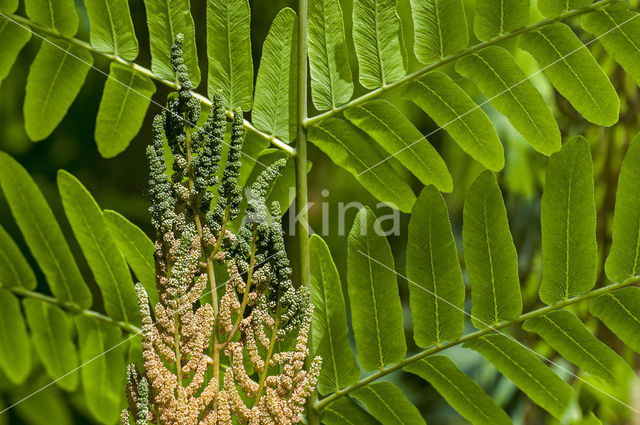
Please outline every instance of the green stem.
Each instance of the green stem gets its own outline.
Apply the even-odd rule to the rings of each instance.
[[[298,56],[297,67],[298,71],[297,102],[296,185],[296,211],[298,215],[296,226],[298,245],[299,282],[301,286],[310,287],[309,225],[308,220],[307,149],[307,130],[304,124],[308,117],[307,104],[308,77],[307,36],[308,12],[308,0],[298,0]],[[312,425],[320,425],[319,416],[313,407],[317,398],[315,390],[307,401],[307,424]],[[311,351],[312,345],[312,335],[310,330],[308,342]],[[310,365],[311,357],[310,355],[306,365]]]
[[[33,298],[62,308],[67,311],[104,322],[110,325],[120,328],[126,332],[133,334],[141,334],[141,329],[129,323],[115,320],[110,317],[98,312],[88,309],[82,309],[74,303],[60,300],[54,297],[34,291],[29,290],[19,287],[3,287],[3,288],[23,297]]]
[[[499,329],[505,328],[524,321],[531,318],[540,316],[552,311],[558,310],[573,304],[599,296],[640,282],[640,276],[636,276],[619,283],[612,284],[573,298],[568,299],[559,303],[543,307],[524,314],[513,320],[497,324],[487,328],[470,333],[455,341],[450,342],[424,350],[406,358],[402,361],[386,368],[358,381],[352,385],[336,392],[329,396],[322,399],[314,405],[314,409],[318,412],[335,400],[348,394],[355,390],[364,386],[423,358],[437,353],[447,349],[475,339]]]
[[[617,0],[601,0],[587,7],[568,12],[551,19],[546,19],[507,34],[502,35],[487,42],[479,43],[453,55],[444,58],[412,73],[395,82],[384,85],[361,96],[352,100],[345,104],[328,111],[305,120],[303,124],[307,128],[323,120],[341,113],[347,109],[373,99],[388,91],[414,80],[427,73],[446,64],[454,62],[459,59],[479,51],[487,47],[499,44],[507,40],[535,30],[549,24],[567,19],[584,14],[604,6]]]
[[[164,79],[156,75],[149,69],[127,60],[115,54],[105,52],[101,51],[84,41],[73,37],[67,37],[63,36],[52,29],[41,26],[22,16],[14,14],[8,15],[0,12],[0,16],[13,21],[14,24],[29,28],[43,34],[61,39],[81,48],[102,56],[111,61],[130,68],[135,71],[173,89],[178,90],[179,86],[177,82]],[[295,156],[296,152],[293,147],[273,136],[259,130],[249,120],[243,120],[244,127],[249,131],[256,134],[262,138],[267,140],[272,144],[292,156]],[[207,97],[192,91],[193,96],[197,98],[202,103],[211,107],[212,103]],[[233,112],[229,110],[226,113],[228,117],[233,118]],[[106,75],[103,71],[99,71]]]
[[[299,218],[296,224],[296,230],[298,242],[300,275],[300,286],[310,286],[310,271],[309,248],[308,240],[309,236],[308,214],[307,209],[308,202],[307,183],[307,131],[303,124],[307,116],[307,0],[299,0],[298,21],[298,68],[297,111],[296,174],[296,212]]]

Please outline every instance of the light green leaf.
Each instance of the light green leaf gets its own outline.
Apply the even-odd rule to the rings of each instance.
[[[403,370],[414,374],[429,382],[445,399],[453,408],[474,425],[508,425],[512,423],[507,414],[471,379],[458,368],[455,363],[445,356],[430,356],[406,366]]]
[[[479,353],[495,366],[497,370],[510,380],[537,404],[557,418],[561,417],[571,401],[573,391],[571,387],[560,379],[553,371],[544,365],[537,355],[523,345],[506,336],[498,334],[489,334],[464,343],[464,347],[469,348]]]
[[[283,8],[275,18],[264,43],[256,84],[254,108],[252,115],[255,126],[261,130],[290,142],[296,138],[297,113],[296,109],[297,85],[297,15],[291,8]]]
[[[96,121],[95,136],[99,152],[104,158],[111,158],[122,152],[139,131],[141,127],[152,97],[156,90],[156,86],[150,78],[136,72],[130,68],[112,62],[110,69],[110,73],[105,85]]]
[[[446,204],[440,192],[434,186],[426,186],[414,204],[409,223],[407,249],[406,269],[410,299],[410,304],[414,328],[414,338],[419,348],[456,340],[462,336],[464,323],[464,297],[465,289]]]
[[[621,282],[629,278],[640,275],[640,199],[637,185],[640,180],[640,135],[637,135],[630,145],[623,161],[619,177],[614,216],[613,221],[612,246],[605,265],[606,274],[613,282]]]
[[[258,157],[270,146],[270,142],[266,139],[253,132],[247,132],[245,135],[245,140],[242,147],[241,165],[237,182],[240,187],[244,187],[246,184],[253,170],[257,168],[262,170],[266,167],[256,161],[263,162]]]
[[[601,321],[619,338],[630,348],[640,354],[640,288],[634,287],[628,287],[606,294],[600,296],[590,303],[590,313]]]
[[[70,408],[68,400],[68,395],[64,394],[60,389],[54,386],[47,386],[52,382],[45,374],[41,374],[32,381],[25,385],[18,388],[12,395],[11,401],[17,404],[12,408],[24,424],[35,425],[68,425],[74,423],[73,415]]]
[[[342,397],[331,403],[323,409],[321,419],[323,424],[328,425],[375,425],[380,424],[376,420],[351,399],[347,397]]]
[[[7,77],[18,55],[22,49],[31,38],[31,31],[13,22],[4,16],[0,16],[0,39],[3,41],[0,44],[0,83]]]
[[[591,4],[594,0],[537,0],[537,7],[541,14],[548,18],[554,18],[571,10],[582,8]]]
[[[79,18],[73,0],[25,0],[25,9],[27,16],[37,24],[54,31],[65,37],[71,37],[75,35],[78,29]]]
[[[79,374],[74,372],[78,365],[78,357],[75,346],[72,340],[71,325],[66,314],[57,306],[35,299],[24,299],[23,304],[27,321],[31,332],[33,345],[49,377],[54,380],[59,386],[67,391],[72,391],[77,387]]]
[[[561,151],[551,157],[547,167],[544,190],[541,202],[542,251],[543,273],[540,289],[540,299],[547,304],[553,304],[585,292],[591,289],[595,283],[597,254],[596,239],[596,214],[594,196],[594,187],[591,155],[588,142],[583,137],[575,137],[565,143]]]
[[[358,358],[363,369],[368,371],[381,370],[385,365],[401,361],[406,353],[406,344],[403,325],[403,317],[393,259],[391,249],[380,225],[372,211],[365,206],[357,215],[348,238],[348,268],[347,277],[352,321]]]
[[[607,51],[623,68],[628,75],[632,77],[636,84],[640,85],[640,42],[640,20],[637,12],[629,9],[629,4],[625,1],[618,1],[583,16],[581,23],[583,28],[594,35]]]
[[[90,24],[90,39],[91,45],[99,51],[116,55],[131,61],[137,58],[138,52],[138,43],[130,13],[127,0],[84,0],[86,6]]]
[[[124,357],[126,353],[127,344],[122,339],[120,330],[97,320],[83,316],[76,316],[76,323],[78,330],[80,360],[83,365],[81,372],[81,380],[88,409],[96,420],[106,425],[115,423],[118,419],[121,409],[121,399],[124,389],[124,370],[125,366]]]
[[[409,212],[416,198],[411,188],[398,174],[389,162],[374,146],[375,142],[369,136],[347,121],[336,119],[327,119],[311,127],[309,131],[309,139],[338,165],[346,169],[371,193],[383,202],[393,203],[400,211]]]
[[[313,353],[323,358],[322,368],[318,380],[318,393],[325,395],[339,390],[355,383],[360,376],[360,371],[355,362],[354,356],[350,347],[345,304],[339,275],[328,247],[321,237],[313,234],[309,240],[311,264],[311,301],[314,306],[313,323]]]
[[[469,40],[466,17],[462,0],[411,0],[411,6],[414,25],[414,36],[415,40],[414,49],[417,59],[424,64],[430,63],[459,52],[467,47]]]
[[[184,37],[183,49],[185,63],[188,68],[191,81],[196,88],[200,81],[200,71],[198,65],[198,57],[196,49],[194,22],[190,12],[190,0],[144,0],[146,11],[149,34],[153,73],[162,78],[172,81],[177,81],[170,61],[171,49],[176,37],[180,32]]]
[[[386,381],[382,381],[368,385],[352,392],[353,397],[360,401],[378,421],[386,425],[425,425],[425,422],[417,408],[411,404],[399,388],[390,382]]]
[[[251,14],[248,0],[209,0],[207,4],[207,54],[209,61],[208,90],[209,97],[212,98],[218,90],[222,90],[225,103],[229,109],[241,108],[245,111],[249,111],[252,107],[253,81],[253,67],[250,31]]]
[[[362,130],[368,134],[386,150],[388,154],[396,158],[420,180],[425,185],[432,184],[442,191],[450,192],[453,188],[453,183],[445,163],[436,150],[422,134],[397,108],[387,101],[378,99],[367,102],[346,110],[345,117]]]
[[[59,226],[44,197],[30,176],[22,166],[8,155],[0,151],[0,184],[15,220],[19,227],[30,250],[47,280],[54,296],[59,300],[73,303],[82,308],[90,307],[92,300],[91,293],[86,285]]]
[[[37,284],[36,278],[34,273],[16,244],[11,237],[1,225],[0,228],[0,286],[8,288],[15,287],[19,287],[31,290],[35,288]]]
[[[109,210],[104,210],[104,219],[117,246],[120,251],[124,256],[127,262],[133,270],[138,281],[142,283],[146,291],[152,306],[155,305],[158,299],[158,295],[155,278],[155,264],[154,257],[155,249],[154,244],[141,229],[117,212]]]
[[[0,346],[0,367],[9,380],[15,384],[20,384],[26,379],[31,370],[31,349],[25,323],[23,317],[18,299],[7,290],[0,288],[0,341],[4,341]]]
[[[14,13],[17,9],[19,5],[19,0],[0,0],[0,11],[7,13]]]
[[[402,25],[396,10],[396,0],[353,0],[353,40],[359,65],[359,81],[366,89],[374,89],[401,79],[406,73],[406,53],[402,37]]]
[[[319,111],[330,110],[348,102],[353,94],[354,86],[349,61],[344,29],[343,15],[339,0],[311,0],[309,7],[308,40],[309,61],[311,82],[311,92],[314,105]]]
[[[88,71],[93,63],[93,57],[88,51],[69,42],[48,38],[43,40],[40,49],[31,66],[27,81],[25,100],[23,107],[26,131],[32,141],[40,141],[49,136],[62,120],[82,87]]]
[[[479,40],[483,41],[487,41],[525,26],[529,22],[530,0],[478,0],[476,4],[474,22],[474,31]]]
[[[517,255],[510,231],[506,210],[500,189],[493,173],[488,170],[480,174],[467,193],[464,209],[463,241],[464,245],[464,255],[472,296],[472,309],[471,316],[474,326],[480,329],[517,318],[522,312],[522,300],[519,280]]]
[[[495,129],[487,116],[477,104],[446,74],[434,71],[403,86],[402,96],[406,99],[411,100],[433,119],[439,127],[447,131],[463,150],[486,167],[494,171],[500,171],[504,165],[504,151]]]
[[[537,333],[555,350],[566,359],[585,371],[602,379],[603,383],[622,382],[634,374],[628,364],[614,351],[602,342],[598,340],[574,314],[566,310],[557,310],[538,317],[531,318],[524,322],[523,327],[527,331]]]
[[[258,157],[258,161],[265,166],[259,164],[253,169],[251,174],[247,181],[246,186],[248,188],[257,180],[266,167],[270,166],[277,161],[282,159],[286,159],[286,164],[279,176],[275,178],[267,190],[266,195],[266,204],[270,210],[272,202],[279,202],[282,215],[289,209],[295,197],[295,166],[292,158],[280,149],[267,149]],[[244,198],[240,207],[241,211],[245,210],[247,203],[247,197]]]
[[[542,97],[508,51],[500,47],[493,46],[482,50],[460,59],[456,64],[456,70],[464,76],[475,82],[483,93],[497,110],[505,115],[516,129],[535,149],[547,156],[561,148],[561,136],[556,122],[550,110]]]
[[[572,422],[572,425],[601,425],[602,423],[595,415],[593,412],[588,412],[590,413],[586,416],[577,421]]]
[[[99,206],[89,192],[75,177],[61,169],[58,174],[58,185],[64,209],[71,227],[92,271],[94,277],[102,293],[106,312],[113,319],[136,325],[140,325],[140,318],[137,301],[131,276],[123,255],[118,249],[112,236]]]
[[[618,121],[620,102],[615,89],[588,49],[578,38],[568,26],[562,23],[555,23],[522,35],[519,40],[521,46],[535,58],[553,85],[573,106],[586,119],[597,125],[610,126]]]

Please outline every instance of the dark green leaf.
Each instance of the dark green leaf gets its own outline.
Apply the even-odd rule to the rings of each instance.
[[[594,1],[592,0],[537,0],[537,8],[546,18],[554,18],[571,10],[586,7]]]
[[[84,0],[86,6],[90,24],[90,37],[91,45],[99,51],[116,55],[131,61],[137,58],[138,52],[138,43],[130,13],[127,0]]]
[[[147,293],[152,307],[157,302],[158,297],[155,274],[155,264],[154,257],[155,249],[154,244],[141,229],[117,212],[109,210],[104,210],[104,219],[117,246],[134,272],[138,281],[142,283]]]
[[[640,354],[640,288],[636,287],[628,287],[606,294],[600,296],[593,301],[590,306],[590,310],[591,314],[600,320],[619,338],[630,348]]]
[[[363,369],[370,371],[383,369],[385,365],[401,361],[407,352],[403,324],[403,316],[391,249],[380,225],[372,211],[365,207],[357,215],[348,238],[348,291],[358,358]]]
[[[109,77],[106,82],[96,121],[95,136],[99,151],[103,157],[108,158],[114,157],[123,151],[139,131],[141,127],[152,96],[156,90],[156,86],[150,78],[136,72],[130,68],[112,62]]]
[[[596,239],[596,214],[594,196],[594,187],[591,155],[588,142],[583,137],[575,137],[565,143],[561,152],[555,154],[550,158],[546,174],[544,190],[541,203],[542,248],[543,274],[540,289],[540,299],[547,304],[553,304],[585,292],[592,288],[595,282],[597,254]]]
[[[81,370],[81,380],[85,398],[89,412],[100,422],[104,424],[114,424],[119,417],[121,409],[121,398],[124,393],[125,359],[127,344],[122,340],[120,330],[95,319],[82,316],[76,316],[76,323],[78,330],[80,361],[83,366]]]
[[[614,351],[596,338],[574,314],[566,310],[559,310],[526,320],[522,326],[527,331],[537,333],[555,350],[566,359],[585,371],[602,379],[604,383],[612,383],[616,382],[621,384],[634,373],[627,363]]]
[[[31,290],[35,288],[37,284],[34,273],[16,244],[8,233],[0,225],[0,285],[7,288],[14,287],[20,287]]]
[[[475,82],[483,93],[497,110],[505,115],[520,134],[537,150],[547,156],[561,148],[561,136],[556,122],[551,112],[542,97],[508,51],[500,47],[495,46],[486,48],[461,59],[456,63],[456,70],[464,76]]]
[[[297,17],[295,12],[288,7],[279,12],[274,21],[264,42],[261,60],[256,83],[255,99],[252,117],[257,128],[290,142],[296,138],[297,113],[296,109],[297,83]]]
[[[140,319],[137,300],[134,289],[134,285],[123,255],[118,249],[109,229],[99,206],[84,186],[72,175],[60,169],[58,176],[58,185],[64,209],[71,227],[92,271],[103,297],[106,312],[113,319],[136,325],[140,325]]]
[[[640,46],[636,40],[640,40],[640,20],[637,12],[629,9],[629,4],[625,1],[617,1],[603,8],[598,9],[584,16],[581,22],[584,29],[596,36],[599,41],[610,55],[623,67],[627,74],[633,78],[636,83],[640,85]]]
[[[412,405],[399,388],[390,382],[384,381],[368,385],[352,392],[353,397],[365,405],[369,411],[377,420],[386,425],[425,425],[425,422],[416,407]]]
[[[546,75],[554,86],[573,106],[580,113],[588,120],[597,125],[610,126],[616,123],[618,119],[620,104],[616,91],[605,73],[588,50],[568,26],[562,23],[556,23],[525,34],[520,37],[520,45],[536,59]]]
[[[4,341],[0,345],[0,367],[9,380],[14,384],[18,384],[24,381],[31,371],[31,349],[25,323],[23,317],[18,299],[7,290],[0,288],[0,341]]]
[[[67,316],[61,309],[54,305],[35,299],[24,299],[23,304],[28,325],[31,331],[33,344],[48,375],[58,385],[67,391],[72,391],[77,387],[79,374],[75,372],[78,365],[78,357],[75,346],[72,340],[71,325]]]
[[[486,41],[511,32],[524,26],[528,23],[529,18],[530,0],[477,0],[474,21],[474,28],[476,36],[482,41]]]
[[[415,126],[394,106],[386,100],[373,100],[349,109],[345,112],[345,117],[370,136],[384,148],[388,154],[396,158],[408,169],[426,185],[432,184],[442,191],[450,192],[453,187],[453,183],[445,163],[436,150]]]
[[[146,11],[149,32],[152,61],[152,70],[157,76],[170,81],[176,80],[170,60],[172,46],[178,33],[182,33],[184,37],[183,49],[185,63],[188,68],[190,77],[194,87],[197,87],[200,81],[200,73],[198,65],[198,57],[196,49],[194,22],[190,12],[190,0],[144,0]]]
[[[18,403],[13,408],[23,423],[31,425],[68,425],[74,423],[73,414],[70,409],[67,397],[60,389],[54,386],[50,386],[50,380],[46,375],[42,374],[32,381],[16,390],[12,399],[13,403]]]
[[[0,16],[0,39],[3,41],[0,44],[0,83],[7,77],[18,55],[22,49],[31,38],[31,31],[24,27],[11,21],[3,16]]]
[[[409,185],[398,174],[386,158],[374,147],[375,143],[369,136],[347,121],[336,119],[327,119],[309,129],[309,139],[326,154],[338,165],[350,172],[364,187],[381,201],[390,203],[403,212],[409,212],[415,200],[415,196]]]
[[[209,0],[207,4],[207,53],[209,60],[208,93],[211,99],[218,90],[222,90],[223,96],[229,109],[241,108],[245,111],[249,111],[252,107],[253,77],[253,66],[251,45],[250,28],[251,14],[248,0]]]
[[[453,408],[474,425],[511,425],[509,417],[478,385],[458,368],[455,363],[445,356],[430,356],[405,367],[404,370],[419,376],[429,382],[445,399]]]
[[[74,36],[77,32],[79,20],[74,4],[74,0],[25,0],[25,9],[27,16],[37,24],[53,30],[63,36],[68,37]]]
[[[323,361],[320,375],[318,379],[318,390],[320,394],[329,394],[355,383],[360,376],[360,371],[355,362],[354,356],[350,347],[345,304],[338,271],[333,261],[328,247],[321,237],[313,234],[310,239],[311,277],[311,300],[314,306],[313,323],[313,354],[322,357]]]
[[[329,110],[348,102],[353,94],[354,86],[349,61],[344,29],[343,15],[339,0],[311,0],[310,4],[308,38],[308,44],[312,99],[315,107],[320,111]]]
[[[342,397],[333,402],[323,409],[321,419],[323,424],[328,425],[375,425],[380,424],[356,403],[348,397]]]
[[[611,249],[605,265],[606,274],[613,282],[621,282],[629,278],[640,275],[640,198],[638,194],[638,183],[640,179],[640,136],[636,136],[630,145],[623,161],[619,177],[615,208]]]
[[[447,131],[462,149],[487,168],[496,171],[502,170],[504,163],[504,151],[495,129],[487,116],[477,104],[446,74],[439,72],[431,72],[403,86],[403,97],[412,101],[433,119],[439,127]]]
[[[410,304],[414,328],[414,338],[418,346],[425,347],[449,341],[454,341],[462,336],[464,323],[464,297],[465,289],[455,244],[452,233],[446,204],[440,192],[432,185],[424,188],[414,205],[408,230],[406,270],[410,297]]]
[[[401,79],[406,73],[406,53],[402,37],[402,25],[396,10],[396,0],[353,0],[353,40],[359,65],[359,80],[366,89],[374,89]]]
[[[480,329],[517,318],[522,313],[522,301],[519,281],[517,255],[510,231],[505,207],[501,191],[493,173],[488,170],[480,174],[467,193],[464,209],[463,241],[464,245],[464,255],[472,296],[472,311],[471,315],[474,326]]]
[[[466,17],[462,0],[411,0],[412,13],[414,24],[414,35],[415,39],[414,50],[419,61],[425,64],[436,61],[465,49],[469,41]]]
[[[526,394],[537,404],[557,418],[561,417],[571,401],[573,391],[571,387],[560,379],[554,372],[543,364],[536,354],[518,342],[506,336],[498,334],[489,334],[464,343],[464,347],[472,349],[478,352],[490,362],[504,375]]]
[[[31,140],[38,141],[48,137],[63,119],[83,85],[88,71],[93,63],[93,57],[88,51],[69,42],[48,38],[43,40],[39,51],[31,66],[27,81],[24,109],[25,129]]]
[[[86,285],[59,226],[44,197],[30,176],[22,166],[5,153],[0,152],[0,185],[8,202],[9,206],[30,250],[47,279],[53,294],[58,300],[72,302],[82,308],[90,307],[92,300],[91,293]]]

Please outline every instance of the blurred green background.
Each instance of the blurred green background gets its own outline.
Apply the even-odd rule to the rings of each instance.
[[[94,70],[89,72],[86,83],[62,123],[51,137],[37,143],[30,142],[24,130],[22,108],[28,69],[41,43],[35,36],[22,52],[9,76],[0,85],[0,149],[14,156],[31,174],[39,185],[57,217],[88,282],[93,279],[65,218],[55,182],[57,169],[65,169],[79,178],[102,206],[120,212],[151,235],[147,196],[147,167],[144,151],[150,140],[151,117],[161,109],[152,103],[141,131],[125,151],[114,159],[103,159],[98,153],[93,136],[97,111],[106,75]],[[506,167],[499,175],[518,252],[526,311],[537,307],[537,290],[540,276],[539,239],[539,202],[546,158],[535,152],[490,105],[483,105],[495,124],[505,147]],[[558,97],[543,78],[533,77],[533,82],[552,105],[564,137],[581,134],[590,140],[595,163],[596,191],[599,214],[598,241],[605,255],[609,243],[607,233],[613,208],[615,185],[620,163],[627,145],[637,130],[638,89],[594,43],[590,48],[612,78],[622,100],[621,122],[616,128],[606,129],[589,126],[564,100]],[[350,201],[368,205],[379,215],[391,214],[389,207],[382,206],[345,171],[335,165],[311,144],[308,157],[313,164],[309,177],[309,201],[315,203],[310,212],[310,227],[322,235],[329,245],[342,277],[342,284],[346,283],[346,237],[357,208],[348,208],[343,221],[339,220],[340,212]],[[547,423],[541,410],[530,403],[505,379],[500,377],[486,362],[469,350],[455,349],[447,353],[503,406],[517,423],[529,424]],[[466,189],[482,170],[481,166],[461,151],[444,131],[437,131],[428,138],[443,156],[454,178],[454,192],[445,196],[449,206],[454,233],[460,243],[462,205]],[[429,424],[465,424],[423,380],[397,372],[389,377],[401,385],[410,400],[419,407]],[[272,20],[283,6],[295,8],[297,2],[288,0],[252,0],[252,33],[254,69],[258,69],[261,47]],[[130,0],[130,7],[140,46],[139,64],[149,67],[150,63],[145,11],[142,0]],[[42,392],[56,392],[55,396],[42,398],[42,403],[56,403],[61,415],[72,414],[76,423],[88,423],[77,396],[62,393],[53,386]],[[204,74],[206,68],[205,39],[205,0],[192,0],[192,13],[196,24],[200,66]],[[398,271],[403,275],[408,215],[400,214],[399,234],[390,237]],[[0,222],[14,238],[37,271],[36,267],[10,214],[4,199],[0,194]],[[403,23],[411,71],[419,67],[412,54],[412,27],[408,0],[399,0],[399,10]],[[438,128],[429,118],[409,104],[394,100],[426,135]],[[89,40],[89,25],[83,1],[76,1],[82,24],[78,38]],[[27,413],[18,406],[1,417],[0,422],[20,423]],[[25,392],[25,388],[9,387],[1,377],[0,385],[8,403]],[[536,71],[536,64],[527,54],[520,52],[516,56],[528,75]],[[474,87],[449,69],[450,73],[479,102],[484,101]],[[584,391],[583,402],[606,405],[608,401],[592,391]],[[410,350],[416,351],[411,334],[411,318],[405,303],[405,323]],[[350,33],[351,0],[342,0],[348,37]],[[169,90],[159,85],[153,100],[163,105]],[[288,249],[292,264],[296,264],[295,238],[289,237]],[[104,72],[108,70],[108,62],[95,55],[95,66]],[[599,330],[599,337],[612,344],[616,341],[604,330]],[[45,384],[43,377],[34,376],[28,385]],[[406,303],[408,296],[405,282],[400,282],[401,294]],[[39,275],[39,291],[47,291],[43,276]],[[351,47],[352,71],[358,70],[354,53]],[[610,406],[612,423],[617,423],[615,407]],[[467,0],[470,23],[474,0]],[[356,96],[365,92],[356,82]],[[288,229],[289,214],[284,216],[284,228]],[[606,284],[606,278],[601,273],[598,284]],[[417,179],[414,183],[416,194],[421,188]],[[539,20],[539,15],[532,14],[531,21]],[[580,36],[584,36],[577,25],[573,25]],[[205,93],[204,82],[197,91]],[[544,354],[546,346],[535,347]],[[316,112],[309,104],[311,116]],[[528,335],[519,334],[525,342]]]

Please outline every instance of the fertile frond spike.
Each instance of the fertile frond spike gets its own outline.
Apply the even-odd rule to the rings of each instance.
[[[319,358],[305,366],[309,353],[307,342],[312,313],[308,292],[294,288],[280,222],[267,223],[266,190],[279,175],[286,162],[277,161],[261,174],[254,185],[248,209],[251,218],[235,235],[226,226],[238,216],[242,196],[238,181],[244,137],[244,121],[241,109],[234,111],[228,154],[220,183],[218,177],[226,126],[226,109],[222,95],[216,93],[206,122],[194,129],[200,106],[191,93],[188,72],[182,58],[181,37],[177,37],[172,52],[172,63],[180,85],[178,95],[170,97],[166,110],[154,120],[152,145],[147,148],[150,170],[151,211],[156,229],[155,264],[158,299],[152,310],[145,288],[139,283],[136,290],[142,323],[143,373],[131,368],[129,375],[129,414],[122,414],[123,423],[176,425],[217,424],[299,423],[307,399],[314,390],[320,367]],[[228,274],[224,294],[218,303],[214,261],[226,263]],[[279,351],[280,341],[297,331],[297,343],[292,351]],[[173,175],[168,178],[164,156],[165,137],[173,158]],[[206,287],[213,288],[212,303],[204,302]],[[231,367],[222,366],[222,354],[231,360]],[[280,206],[275,202],[273,214],[280,217]],[[246,354],[254,367],[245,370]],[[211,190],[218,185],[218,196]],[[247,406],[245,399],[255,400]]]

